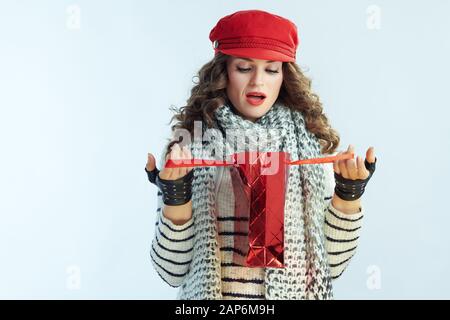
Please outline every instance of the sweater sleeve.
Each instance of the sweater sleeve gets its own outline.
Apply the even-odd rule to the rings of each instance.
[[[334,280],[340,277],[347,267],[356,252],[359,237],[359,233],[362,223],[364,213],[362,207],[358,213],[348,214],[342,212],[333,207],[331,199],[334,192],[335,183],[334,178],[334,172],[332,164],[327,164],[328,176],[330,182],[328,186],[327,196],[324,200],[328,202],[325,206],[324,233],[325,237],[325,246],[327,253],[332,279]]]
[[[193,256],[194,234],[194,222],[192,218],[182,225],[177,225],[163,215],[163,205],[162,193],[157,189],[157,204],[156,217],[155,232],[151,246],[150,255],[152,263],[159,276],[168,284],[173,287],[179,287],[182,283],[187,273]],[[161,158],[159,168],[162,168],[164,164]]]
[[[360,212],[353,214],[346,214],[333,207],[331,201],[326,209],[324,226],[325,240],[325,247],[327,251],[332,280],[339,278],[347,267],[352,258],[356,252],[360,229],[363,216],[363,211],[360,207]]]

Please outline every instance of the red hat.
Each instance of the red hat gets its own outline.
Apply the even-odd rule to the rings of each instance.
[[[209,38],[212,42],[215,53],[220,52],[230,55],[267,60],[282,61],[288,62],[295,61],[298,42],[297,27],[293,22],[280,16],[259,10],[246,10],[236,12],[220,19],[210,33]]]

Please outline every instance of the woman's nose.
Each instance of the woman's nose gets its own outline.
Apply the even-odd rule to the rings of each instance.
[[[253,74],[252,78],[251,79],[251,85],[257,86],[263,84],[263,77],[264,75],[262,71],[256,70]]]

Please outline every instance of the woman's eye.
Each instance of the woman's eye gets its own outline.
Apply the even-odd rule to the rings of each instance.
[[[238,71],[243,72],[247,72],[251,70],[250,68],[245,68],[237,67]]]
[[[247,72],[251,70],[251,68],[245,68],[237,67],[238,71],[243,72]],[[273,74],[279,73],[279,71],[275,70],[271,70],[267,69],[266,71]]]

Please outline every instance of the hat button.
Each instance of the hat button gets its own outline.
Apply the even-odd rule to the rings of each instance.
[[[215,40],[213,43],[213,47],[215,48],[219,47],[217,46],[219,45],[218,40]]]

